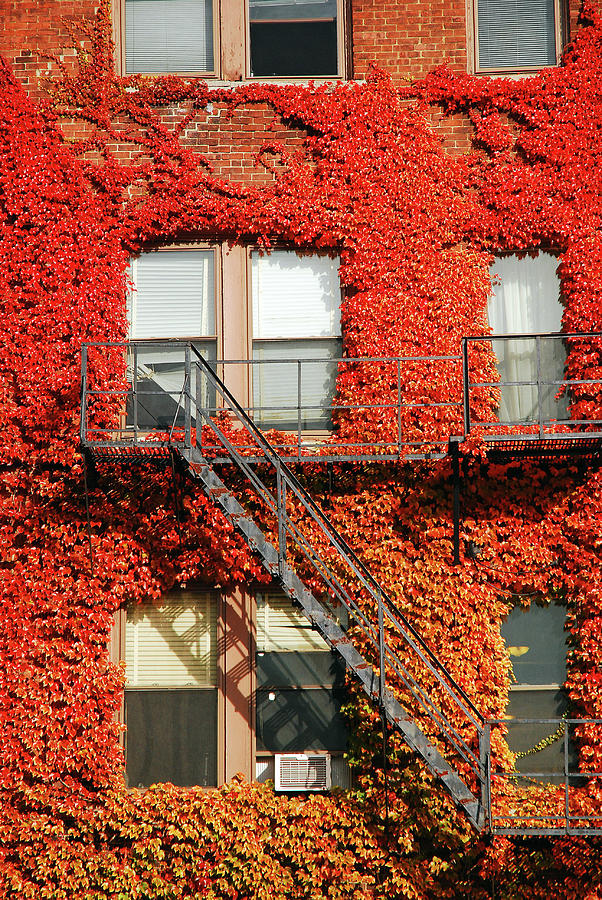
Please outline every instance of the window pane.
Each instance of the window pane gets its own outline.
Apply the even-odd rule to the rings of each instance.
[[[130,339],[165,338],[191,338],[215,336],[214,253],[210,250],[168,251],[143,254],[133,262],[132,269],[135,287],[130,300]]]
[[[262,255],[257,252],[252,253],[252,281],[253,335],[255,339],[285,338],[336,337],[340,335],[340,303],[339,260],[318,254],[298,254],[293,251],[274,251],[269,254]]]
[[[126,72],[131,73],[210,72],[214,68],[212,0],[126,0],[125,12],[126,18]]]
[[[518,723],[514,719],[561,719],[568,711],[568,701],[565,693],[560,690],[542,690],[532,691],[515,689],[511,691],[507,710],[508,720],[507,744],[513,752],[521,754],[516,762],[516,771],[538,773],[562,773],[564,769],[564,727],[561,731],[555,722],[536,722]],[[572,742],[568,741],[569,759],[569,769],[575,772],[577,760]],[[546,742],[546,746],[535,752],[530,752],[541,742]],[[553,781],[553,778],[545,778],[544,781]]]
[[[253,359],[260,363],[253,366],[253,416],[256,423],[262,427],[271,427],[283,430],[296,430],[299,422],[302,429],[330,429],[332,421],[331,409],[335,388],[337,364],[327,360],[340,358],[342,349],[340,340],[323,340],[311,341],[292,340],[288,341],[253,341]],[[301,408],[298,413],[298,398],[300,388]],[[297,360],[302,360],[300,367]]]
[[[519,69],[523,67],[552,65],[556,63],[555,20],[555,0],[506,0],[502,3],[497,0],[478,0],[478,28],[479,62],[480,68],[506,68]]]
[[[533,604],[526,610],[516,606],[501,625],[501,632],[508,649],[516,683],[532,685],[543,684],[563,684],[566,679],[566,662],[567,648],[565,627],[566,615],[566,608],[558,604],[541,607]]]
[[[338,71],[337,52],[337,0],[272,0],[249,0],[251,52],[251,74],[255,76],[298,76],[303,77],[336,75]]]
[[[333,750],[345,750],[347,743],[345,723],[340,713],[340,708],[345,698],[345,691],[329,688],[305,689],[278,688],[273,690],[261,689],[257,690],[257,749],[275,752],[301,752],[312,749]]]
[[[135,411],[133,393],[128,397],[126,427],[132,427],[135,423],[141,430],[170,429],[173,425],[178,428],[184,427],[184,410],[182,393],[185,377],[184,348],[176,350],[159,342],[137,347],[134,363],[134,352],[130,349],[130,382],[134,388],[133,370],[135,366],[136,376],[135,388],[136,406]],[[197,398],[197,378],[201,401],[210,409],[215,409],[215,389],[208,383],[208,379],[193,366],[191,371],[192,377],[191,396]],[[210,341],[195,341],[194,345],[204,359],[212,361],[216,360],[216,340]],[[195,425],[196,419],[193,403],[191,425]]]
[[[155,686],[159,687],[184,686],[216,686],[216,632],[217,606],[215,598],[210,595],[182,591],[166,598],[161,607],[139,606],[128,608],[125,635],[126,676],[129,687]]]
[[[215,786],[217,782],[217,690],[138,690],[126,689],[125,697],[127,734],[126,739],[126,773],[129,786],[145,787],[155,783],[168,782],[183,786]]]
[[[259,687],[278,686],[283,687],[317,685],[343,687],[345,675],[345,664],[339,656],[331,652],[322,640],[323,649],[306,652],[296,651],[272,651],[268,652],[258,651],[256,666],[257,683]]]
[[[272,651],[321,651],[329,649],[327,644],[317,631],[312,628],[308,620],[299,610],[294,608],[289,598],[285,596],[259,595],[257,599],[257,648],[259,652]]]
[[[535,257],[504,256],[497,259],[491,268],[493,293],[488,305],[488,320],[494,334],[531,334],[560,332],[563,309],[560,299],[560,284],[556,271],[559,260],[550,254],[542,253]],[[538,371],[537,344],[533,338],[518,338],[514,340],[493,341],[492,346],[498,361],[498,370],[502,382],[529,382],[523,385],[501,385],[500,421],[513,422],[537,422],[540,414],[544,420],[567,418],[567,399],[564,395],[557,400],[558,385],[548,382],[563,382],[566,353],[563,341],[559,339],[542,339],[539,343],[539,370],[542,383],[540,396],[537,384]]]

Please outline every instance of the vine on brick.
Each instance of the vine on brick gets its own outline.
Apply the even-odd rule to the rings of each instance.
[[[470,78],[441,68],[419,86],[398,88],[380,71],[363,84],[314,87],[243,86],[227,91],[177,77],[115,76],[107,2],[102,4],[73,70],[61,63],[49,104],[36,110],[4,65],[0,72],[0,154],[2,349],[0,540],[7,549],[1,564],[0,775],[0,884],[5,895],[61,897],[263,897],[280,883],[282,896],[418,897],[488,896],[486,881],[495,875],[501,897],[549,897],[552,877],[555,897],[597,896],[601,889],[596,853],[577,841],[552,841],[535,854],[522,844],[502,840],[485,850],[413,758],[392,740],[391,833],[382,834],[382,788],[373,715],[358,695],[349,703],[360,792],[347,798],[279,799],[262,787],[234,783],[210,794],[159,786],[139,796],[125,791],[115,715],[124,676],[106,656],[113,613],[122,604],[155,601],[171,586],[197,581],[226,591],[265,579],[257,563],[218,512],[188,486],[184,534],[177,536],[166,475],[148,464],[135,484],[118,465],[104,466],[93,501],[94,568],[89,565],[77,430],[81,341],[124,339],[127,255],[184,236],[330,250],[341,255],[345,352],[352,356],[454,354],[464,333],[485,333],[491,253],[552,248],[559,256],[567,331],[599,331],[602,325],[599,164],[602,151],[602,24],[594,4],[585,3],[584,24],[560,66],[521,80]],[[431,463],[418,473],[395,468],[341,474],[328,501],[330,514],[486,715],[504,714],[510,668],[498,627],[516,595],[566,600],[572,642],[568,686],[576,711],[602,717],[600,546],[602,479],[597,471],[568,462],[497,465],[468,454],[463,535],[483,547],[483,559],[452,567],[449,464]],[[230,116],[268,105],[277,121],[258,157],[272,178],[259,187],[219,178],[189,136],[205,126],[208,103]],[[429,102],[468,114],[475,128],[475,151],[464,158],[449,158],[427,126],[424,111]],[[459,391],[459,373],[416,363],[406,373],[406,400],[440,401]],[[389,372],[377,383],[358,365],[338,381],[339,398],[390,398]],[[568,349],[571,378],[600,378],[602,361],[576,344]],[[387,434],[390,422],[364,416],[336,423],[346,437]],[[600,771],[602,750],[586,728],[579,743],[582,764]],[[278,121],[301,130],[303,149],[291,155],[278,139]],[[599,414],[600,395],[582,390],[573,399],[574,413]],[[405,422],[408,432],[434,433],[441,423],[426,411]],[[584,809],[599,809],[602,792],[596,782],[574,796]],[[495,381],[494,361],[485,355],[478,361],[483,382]],[[478,397],[484,409],[495,404],[495,391]],[[497,751],[508,766],[512,761],[498,739]],[[110,365],[97,378],[120,377]]]

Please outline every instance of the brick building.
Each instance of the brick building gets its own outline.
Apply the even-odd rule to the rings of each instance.
[[[402,3],[389,0],[111,0],[115,71],[120,77],[176,75],[205,81],[218,94],[188,121],[188,101],[166,101],[159,111],[162,126],[178,129],[182,146],[205,159],[215,178],[258,190],[273,184],[285,165],[277,154],[303,155],[308,130],[289,121],[284,125],[269,104],[252,101],[229,110],[226,93],[241,87],[305,85],[366,80],[375,64],[400,87],[419,81],[443,63],[459,74],[520,77],[559,64],[563,48],[575,37],[580,4],[573,0],[525,0],[508,7],[485,0],[438,0]],[[113,663],[125,662],[126,684],[119,719],[125,725],[126,785],[144,788],[159,782],[206,787],[219,786],[241,772],[249,782],[281,777],[274,758],[319,754],[327,758],[332,784],[348,788],[354,781],[344,757],[349,733],[340,709],[345,700],[345,667],[331,654],[329,645],[290,602],[274,577],[271,584],[250,583],[229,591],[200,580],[167,590],[160,605],[122,607],[115,615],[110,651]],[[331,431],[337,361],[345,345],[338,254],[331,249],[303,247],[279,239],[268,255],[251,239],[233,244],[221,236],[173,232],[167,240],[152,239],[131,257],[127,303],[129,338],[140,342],[133,363],[136,400],[129,397],[122,433],[180,427],[182,380],[186,361],[174,342],[191,342],[204,359],[214,362],[225,385],[261,428],[298,435],[298,445],[319,445]],[[78,57],[72,36],[88,54],[97,4],[83,0],[0,0],[0,50],[32,100],[44,101],[51,78],[74,71]],[[565,607],[559,602],[525,611],[517,607],[501,629],[513,661],[515,682],[507,714],[555,718],[566,712]],[[559,332],[562,307],[554,247],[531,256],[502,255],[491,270],[499,285],[489,305],[489,325],[498,333]],[[531,403],[553,421],[567,412],[553,390],[534,401],[532,368],[540,349],[511,347],[501,363],[500,375],[509,382],[500,408],[509,420],[523,422]],[[462,112],[444,116],[441,106],[431,103],[427,114],[446,155],[456,158],[469,152],[474,127]],[[123,165],[140,163],[140,144],[113,136],[113,156]],[[69,141],[92,135],[90,123],[64,116],[58,125]],[[538,742],[547,729],[530,728],[512,750]],[[259,158],[273,141],[278,150],[265,166]],[[551,747],[547,757],[555,766],[562,749]],[[564,370],[552,349],[548,365]],[[530,303],[536,294],[547,302]]]

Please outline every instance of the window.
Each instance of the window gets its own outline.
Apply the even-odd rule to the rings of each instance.
[[[277,250],[269,254],[251,253],[253,342],[252,347],[253,360],[260,364],[253,366],[253,405],[257,410],[256,419],[262,426],[289,429],[328,428],[331,419],[330,408],[334,391],[336,364],[327,361],[341,356],[339,261],[324,254],[301,254],[293,251]]]
[[[339,75],[338,48],[338,0],[249,0],[249,11],[251,75],[264,77],[277,76],[293,76],[304,77]]]
[[[488,319],[494,335],[517,335],[516,339],[491,341],[497,360],[501,384],[500,423],[537,423],[541,414],[544,421],[566,418],[567,401],[564,396],[557,398],[560,385],[553,383],[563,381],[566,352],[562,339],[542,338],[539,344],[530,334],[560,333],[563,308],[560,299],[560,284],[556,271],[558,263],[557,258],[544,252],[534,257],[510,255],[498,258],[492,267],[493,294],[488,305]],[[538,389],[538,373],[542,384],[540,393]]]
[[[344,77],[344,0],[239,0],[227,3],[214,0],[114,0],[115,5],[121,3],[122,69],[125,73],[175,73],[215,77],[237,82],[247,77],[272,78]]]
[[[178,406],[184,379],[184,351],[167,345],[167,341],[190,340],[207,360],[224,359],[217,371],[244,406],[250,407],[256,422],[262,427],[289,430],[327,429],[330,425],[337,364],[329,361],[341,355],[339,260],[324,253],[300,253],[289,250],[276,250],[266,255],[252,250],[248,267],[245,248],[191,248],[179,250],[165,249],[143,254],[131,264],[133,289],[127,303],[131,340],[145,342],[131,352],[130,365],[136,375],[135,394],[127,408],[129,425],[136,419],[139,429],[170,429],[173,424],[182,424],[182,408]],[[204,378],[205,400],[210,408],[215,408],[215,391],[208,396]]]
[[[213,0],[125,0],[125,64],[127,73],[171,73],[212,74],[215,68]]]
[[[511,749],[520,754],[517,764],[518,771],[542,771],[563,772],[564,748],[562,739],[555,740],[536,753],[530,752],[541,741],[556,731],[551,723],[513,724],[513,719],[559,719],[566,713],[568,707],[566,695],[562,688],[566,678],[566,663],[567,647],[565,630],[566,608],[559,604],[552,603],[544,608],[533,604],[527,609],[515,607],[502,625],[502,634],[507,647],[512,667],[512,680],[508,709],[509,723],[508,742]]]
[[[281,752],[329,751],[333,756],[333,782],[345,787],[349,780],[347,767],[342,757],[347,745],[346,729],[340,711],[344,696],[345,666],[341,659],[332,653],[325,642],[301,613],[294,609],[290,600],[281,594],[264,594],[257,598],[256,730],[257,780],[273,779],[273,754]]]
[[[145,253],[132,262],[131,273],[133,288],[128,303],[128,316],[130,324],[130,339],[138,341],[149,341],[147,345],[137,349],[136,359],[130,361],[136,372],[136,420],[140,428],[170,428],[174,422],[184,378],[183,352],[168,348],[161,340],[190,339],[206,359],[217,359],[217,324],[215,294],[215,251],[211,249],[187,249]],[[128,411],[130,421],[134,411],[131,407]]]
[[[167,596],[160,607],[139,606],[128,609],[125,625],[124,655],[126,666],[125,715],[126,727],[126,772],[128,784],[133,787],[145,787],[156,782],[168,782],[184,786],[197,785],[212,786],[217,784],[217,724],[218,720],[217,661],[217,599],[208,593],[180,591]]]
[[[561,0],[486,0],[475,0],[476,70],[480,71],[529,70],[557,64],[562,45]]]

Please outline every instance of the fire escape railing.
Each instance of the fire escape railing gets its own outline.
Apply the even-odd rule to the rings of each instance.
[[[503,834],[602,834],[602,817],[589,812],[579,793],[570,788],[602,776],[602,772],[580,770],[572,761],[570,750],[574,736],[593,729],[602,736],[602,720],[544,720],[563,729],[564,760],[561,770],[535,766],[532,771],[499,770],[491,758],[491,728],[508,728],[509,721],[485,719],[458,683],[312,499],[276,448],[249,415],[255,409],[243,407],[213,369],[219,364],[205,360],[193,345],[178,343],[181,369],[174,384],[138,393],[137,345],[94,344],[89,347],[117,353],[122,366],[129,347],[129,383],[115,375],[107,388],[102,387],[112,366],[89,365],[88,347],[83,347],[81,439],[86,449],[151,452],[156,448],[177,450],[192,469],[225,461],[235,465],[248,481],[271,520],[277,554],[276,576],[285,584],[294,564],[310,572],[310,584],[318,578],[326,615],[332,615],[332,603],[345,611],[365,646],[377,672],[372,695],[381,705],[391,685],[414,720],[427,723],[426,732],[451,750],[452,763],[480,799],[482,814],[493,832]],[[459,405],[463,409],[465,429],[459,428],[459,440],[477,425],[486,432],[491,427],[493,439],[595,438],[602,437],[597,394],[602,393],[602,378],[566,379],[544,376],[544,341],[557,335],[526,336],[535,342],[536,376],[484,381],[472,377],[471,349],[478,341],[493,348],[493,341],[515,341],[524,335],[463,339],[462,398],[439,404],[449,415],[442,432],[425,437],[422,456],[414,456],[416,444],[399,431],[391,454],[388,438],[377,447],[365,440],[359,454],[353,441],[345,442],[350,455],[328,452],[319,459],[407,459],[443,455],[450,422],[455,425]],[[473,414],[473,392],[519,388],[536,393],[537,420],[486,418]],[[409,401],[402,410],[393,404],[340,404],[341,411],[392,412],[397,423],[408,424],[403,415],[415,405]],[[329,441],[324,432],[308,448],[300,438],[289,455],[294,462],[307,461]],[[153,396],[172,398],[169,419],[152,427],[152,409],[143,407]],[[563,420],[542,412],[546,389],[556,403],[560,391],[571,392]],[[398,397],[404,397],[399,383],[403,363],[414,364],[415,359],[374,359],[376,365],[394,364]],[[458,357],[437,357],[436,364],[457,366]],[[602,334],[561,336],[582,341],[602,338]],[[303,406],[297,403],[297,428]],[[441,453],[432,453],[438,441]],[[369,365],[370,360],[351,361]]]

